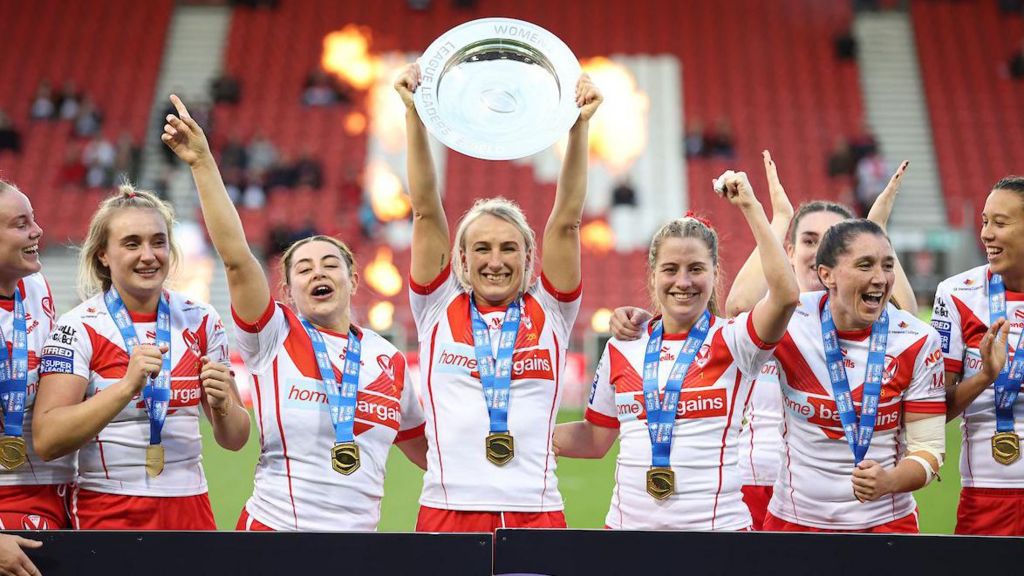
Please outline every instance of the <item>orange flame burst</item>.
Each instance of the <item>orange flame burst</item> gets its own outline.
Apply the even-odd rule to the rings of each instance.
[[[612,173],[617,175],[625,173],[646,148],[649,105],[648,95],[639,89],[632,73],[624,66],[604,57],[596,57],[582,61],[583,71],[589,74],[595,84],[601,88],[605,98],[599,113],[594,116],[590,126],[590,149]]]
[[[370,308],[368,314],[368,320],[371,328],[376,331],[381,332],[389,329],[393,326],[395,306],[390,302],[386,301],[377,301]]]
[[[604,254],[612,250],[615,244],[615,236],[613,231],[606,221],[602,220],[595,220],[581,227],[581,242],[584,248],[592,252],[600,254]]]
[[[591,329],[598,333],[606,333],[610,332],[610,320],[612,316],[612,311],[607,308],[598,308],[593,314],[591,318]]]
[[[376,217],[383,222],[387,222],[406,218],[410,212],[411,208],[410,198],[405,194],[401,180],[389,167],[386,162],[378,159],[372,161],[366,170],[365,184],[369,194],[371,206]]]
[[[403,286],[402,276],[393,262],[393,252],[388,246],[380,246],[377,250],[374,260],[364,267],[363,275],[369,287],[377,293],[387,297],[391,297],[399,294]]]
[[[350,24],[337,31],[329,33],[323,40],[323,51],[321,59],[321,65],[325,71],[334,74],[355,88],[361,90],[367,89],[374,81],[377,76],[376,61],[369,53],[369,47],[372,40],[372,33],[368,28]]]

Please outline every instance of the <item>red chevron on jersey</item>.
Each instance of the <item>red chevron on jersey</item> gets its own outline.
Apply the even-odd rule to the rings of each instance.
[[[515,348],[517,349],[537,346],[544,328],[546,320],[545,312],[539,302],[530,294],[525,294],[522,301],[523,307]],[[464,293],[454,299],[447,309],[447,318],[452,330],[452,334],[454,341],[465,344],[473,345],[472,321],[469,309],[470,294]],[[485,314],[499,310],[485,307],[481,307],[478,312]],[[500,328],[501,322],[499,321],[493,328]]]
[[[978,318],[970,307],[960,299],[955,296],[950,297],[960,314],[962,339],[966,347],[973,348],[977,348],[988,329],[987,323]]]
[[[612,385],[617,393],[642,392],[643,388],[643,380],[625,356],[616,347],[608,346],[608,353],[610,360],[610,380]],[[643,404],[641,397],[641,405]]]
[[[97,332],[96,328],[86,323],[84,327],[91,343],[92,353],[89,369],[103,379],[118,379],[124,376],[129,361],[129,357],[125,350]]]
[[[788,385],[792,388],[808,394],[825,396],[829,394],[822,385],[798,348],[791,335],[787,332],[779,343],[775,350],[775,356],[785,374]]]
[[[706,387],[714,385],[733,364],[733,359],[720,331],[711,336],[713,345],[704,344],[695,358],[694,363],[688,371],[683,383],[683,389]],[[611,381],[617,393],[623,393],[643,390],[643,380],[631,364],[615,346],[609,346],[609,354],[611,361]],[[675,355],[670,353],[661,355],[661,362],[675,361]]]

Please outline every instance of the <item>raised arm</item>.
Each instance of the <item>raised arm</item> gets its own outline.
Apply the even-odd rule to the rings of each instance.
[[[414,103],[413,94],[420,84],[420,66],[414,63],[406,67],[393,85],[406,107],[407,165],[410,198],[413,212],[413,224],[411,258],[411,279],[418,284],[427,284],[434,280],[449,262],[451,251],[449,232],[446,216],[437,185],[437,180],[426,129],[419,116]]]
[[[567,148],[558,183],[553,207],[544,231],[541,262],[543,274],[557,291],[572,292],[579,286],[581,278],[581,266],[580,229],[587,188],[589,121],[603,100],[603,96],[587,75],[583,74],[576,85],[576,101],[580,109],[579,118],[570,130]]]
[[[873,221],[887,232],[887,224],[902,182],[904,173],[909,166],[909,161],[903,161],[895,172],[884,190],[875,200],[868,214],[868,219]],[[892,293],[892,297],[897,305],[902,309],[916,315],[918,310],[917,300],[909,280],[897,256],[895,264],[896,277]]]
[[[227,193],[217,166],[203,130],[189,114],[183,102],[173,94],[171,100],[177,110],[178,116],[168,115],[161,140],[180,158],[189,164],[197,188],[204,219],[212,242],[223,262],[227,277],[232,308],[241,320],[248,323],[255,323],[266,310],[271,297],[269,285],[261,265],[249,248],[239,216]]]
[[[745,172],[727,171],[720,179],[721,186],[715,190],[741,211],[755,237],[769,293],[751,311],[753,325],[759,339],[771,343],[779,341],[785,333],[791,316],[799,302],[799,288],[792,268],[787,259],[781,243],[773,233],[762,206],[757,200]]]
[[[762,299],[768,290],[763,269],[759,250],[756,246],[735,277],[726,302],[726,313],[728,317],[733,317],[743,312],[750,311],[758,301]],[[770,226],[774,236],[783,244],[794,214],[794,209],[778,177],[777,168],[768,150],[763,150],[763,158],[773,212]]]

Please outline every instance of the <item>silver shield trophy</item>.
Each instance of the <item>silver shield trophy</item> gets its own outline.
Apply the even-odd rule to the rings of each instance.
[[[579,114],[575,101],[575,85],[581,73],[579,62],[565,43],[544,28],[524,21],[506,18],[485,18],[461,24],[437,38],[420,58],[421,83],[414,96],[417,111],[428,130],[446,146],[463,154],[487,160],[505,160],[525,157],[548,148],[571,129]]]

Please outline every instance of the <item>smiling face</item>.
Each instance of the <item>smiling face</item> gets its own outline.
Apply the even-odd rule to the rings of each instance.
[[[40,238],[43,231],[34,218],[34,213],[29,199],[22,193],[12,187],[4,186],[0,188],[0,291],[5,295],[13,294],[14,287],[21,278],[40,271],[41,267],[38,251]]]
[[[340,248],[331,242],[320,240],[313,240],[296,247],[290,254],[290,260],[287,271],[288,298],[301,315],[318,326],[339,331],[347,330],[351,297],[357,286],[357,275],[350,270],[349,265]]]
[[[169,273],[170,247],[167,223],[157,210],[140,208],[120,209],[110,217],[107,226],[107,243],[97,254],[100,263],[109,270],[112,283],[131,310],[149,312],[155,307],[164,283]]]
[[[862,232],[851,237],[846,244],[846,251],[838,255],[834,266],[821,265],[818,270],[822,281],[830,295],[829,302],[838,330],[860,330],[871,326],[880,316],[891,294],[895,279],[895,256],[888,239],[881,235],[866,232]]]
[[[1024,201],[1019,193],[1010,190],[996,189],[991,192],[986,201],[982,215],[982,226],[980,238],[985,248],[987,258],[992,272],[1004,275],[1015,290],[1024,290],[1019,284],[1024,278]]]
[[[716,272],[713,258],[710,249],[701,239],[690,237],[666,237],[660,244],[650,279],[651,288],[661,311],[666,332],[671,333],[679,333],[687,331],[699,318],[707,308],[715,286]]]
[[[463,240],[464,246],[461,265],[479,305],[503,306],[511,303],[519,294],[523,288],[525,271],[528,267],[528,253],[524,236],[516,226],[501,218],[488,214],[484,214],[475,219],[467,226]]]
[[[828,211],[817,211],[808,213],[801,217],[793,234],[794,238],[793,243],[787,243],[786,250],[795,273],[801,292],[808,292],[824,289],[819,279],[815,263],[818,246],[825,233],[830,227],[844,219],[841,215]]]

